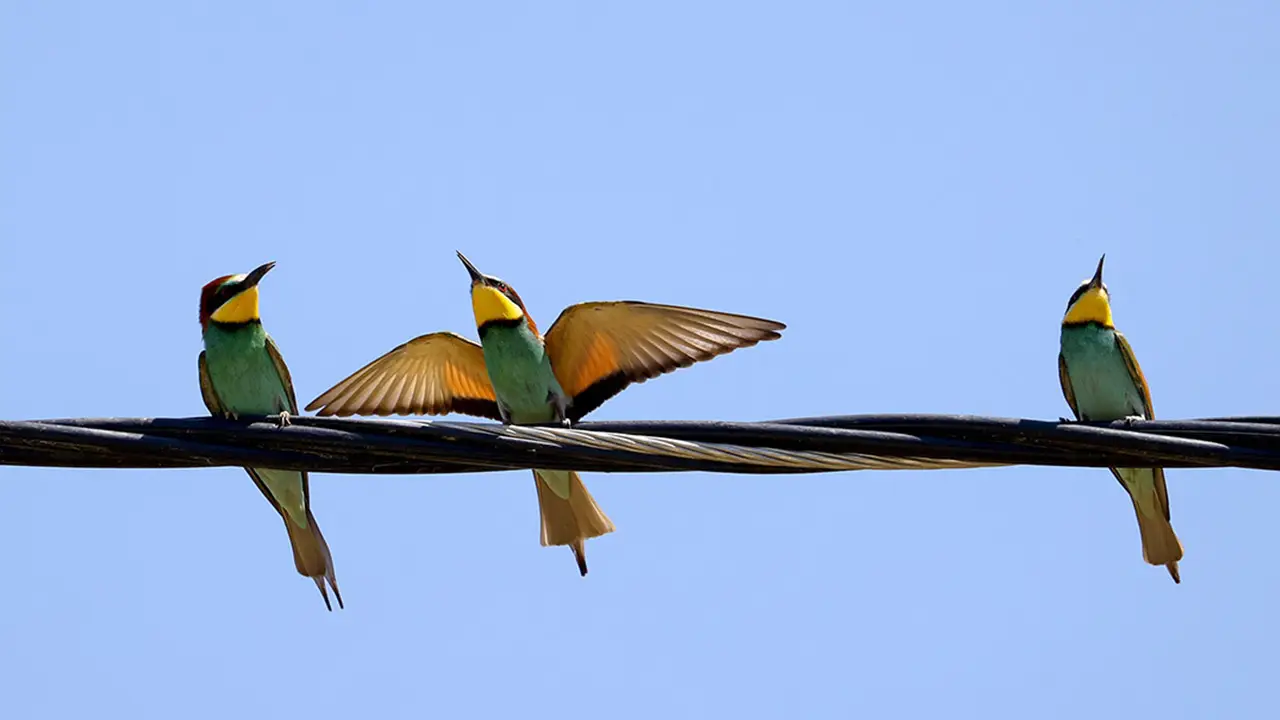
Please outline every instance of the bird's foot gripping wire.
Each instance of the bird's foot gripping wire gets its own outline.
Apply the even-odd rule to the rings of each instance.
[[[287,411],[281,411],[279,414],[278,424],[281,429],[290,425],[290,413]]]
[[[1140,422],[1147,419],[1139,415],[1130,415],[1123,418],[1123,422],[1126,427],[1130,427],[1136,422]]]
[[[568,416],[568,412],[571,402],[561,394],[552,391],[547,394],[547,401],[551,404],[554,413],[553,420],[565,427],[571,427],[571,422]]]

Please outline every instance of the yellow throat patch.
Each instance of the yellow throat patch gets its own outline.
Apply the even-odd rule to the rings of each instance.
[[[222,305],[212,313],[211,318],[214,322],[233,324],[238,324],[260,319],[259,310],[259,293],[257,285],[240,293]]]
[[[1107,328],[1114,328],[1108,294],[1101,287],[1091,287],[1082,294],[1068,310],[1063,320],[1063,324],[1084,324],[1090,322],[1095,322]]]
[[[472,301],[473,311],[477,327],[481,326],[490,321],[517,320],[524,317],[524,313],[519,306],[498,289],[485,285],[477,284],[472,287]]]

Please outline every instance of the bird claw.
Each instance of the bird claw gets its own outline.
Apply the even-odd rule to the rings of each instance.
[[[281,429],[290,425],[290,415],[288,411],[281,411],[279,414],[278,424]]]
[[[1145,418],[1141,416],[1135,415],[1130,415],[1123,418],[1123,422],[1126,427],[1130,427],[1136,422],[1140,422],[1145,420]]]
[[[1073,422],[1073,421],[1067,418],[1060,416],[1058,420],[1062,423],[1068,423]]]

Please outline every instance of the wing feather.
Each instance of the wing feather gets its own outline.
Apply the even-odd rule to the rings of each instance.
[[[1138,388],[1143,406],[1144,417],[1149,420],[1155,419],[1151,394],[1149,387],[1131,346],[1123,334],[1117,331],[1115,335],[1118,347],[1125,365],[1134,384]],[[1155,468],[1153,480],[1162,511],[1166,520],[1171,519],[1170,506],[1165,475],[1163,468]]]
[[[1081,417],[1077,405],[1070,379],[1066,362],[1064,357],[1061,352],[1058,357],[1058,364],[1060,384],[1065,399],[1078,421]]]
[[[368,364],[320,395],[305,408],[309,411],[319,409],[319,416],[382,415],[440,415],[456,412],[501,420],[495,396],[485,364],[481,345],[450,332],[440,332],[421,336],[399,346]]]
[[[266,349],[281,379],[286,391],[289,405],[287,409],[290,414],[295,415],[299,414],[293,382],[289,371],[278,348],[273,339],[268,336],[266,340]]]
[[[203,401],[210,413],[216,417],[223,417],[226,413],[213,385],[208,369],[205,351],[201,351],[198,359],[200,388]]]
[[[1149,420],[1155,419],[1149,387],[1130,344],[1121,332],[1115,332],[1115,336],[1122,358],[1131,378],[1140,393],[1143,406],[1144,417]]]
[[[553,371],[566,394],[572,399],[568,419],[577,421],[629,385],[739,349],[779,338],[785,324],[761,318],[692,308],[628,301],[583,303],[567,308],[550,328],[545,339]]]

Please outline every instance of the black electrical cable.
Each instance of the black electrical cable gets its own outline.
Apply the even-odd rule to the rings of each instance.
[[[90,418],[0,422],[0,465],[100,468],[171,468],[253,466],[340,473],[413,474],[476,472],[536,467],[601,472],[660,472],[697,470],[736,473],[796,473],[856,469],[868,458],[885,460],[897,468],[944,467],[948,461],[978,465],[1232,467],[1280,470],[1280,417],[1081,423],[977,416],[902,414],[803,418],[765,422],[680,421],[583,422],[567,430],[555,425],[505,429],[497,424],[418,419],[345,419],[296,416],[283,428],[274,417],[227,420],[211,418]]]

